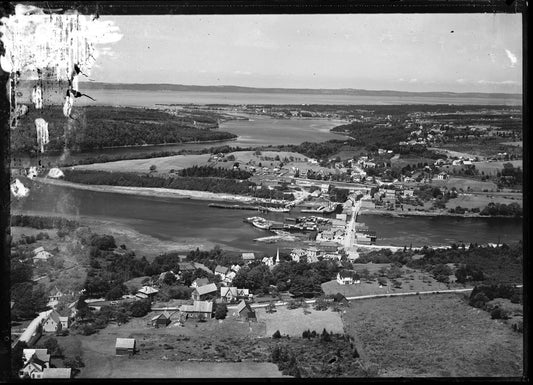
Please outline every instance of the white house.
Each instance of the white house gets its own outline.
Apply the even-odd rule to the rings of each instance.
[[[354,271],[350,270],[341,270],[337,275],[337,282],[342,285],[351,284],[359,284],[360,282],[360,277],[358,273]]]

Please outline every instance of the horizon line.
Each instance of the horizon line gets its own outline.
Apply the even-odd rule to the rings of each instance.
[[[382,92],[395,92],[419,94],[430,93],[453,94],[483,94],[487,95],[498,94],[523,97],[523,92],[506,92],[466,91],[410,91],[390,89],[378,89],[356,88],[349,87],[341,88],[320,88],[298,87],[292,87],[288,88],[284,87],[273,87],[251,86],[246,86],[230,84],[218,85],[203,85],[193,84],[171,83],[157,83],[151,82],[145,83],[133,82],[135,83],[117,82],[93,81],[80,80],[80,83],[89,84],[127,85],[131,86],[135,85],[148,86],[146,85],[163,86],[173,86],[196,87],[205,87],[216,88],[229,87],[251,89],[258,89],[273,90],[277,89],[290,91],[290,90],[329,91],[359,91]]]

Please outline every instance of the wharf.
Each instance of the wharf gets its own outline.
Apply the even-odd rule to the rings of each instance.
[[[207,205],[210,207],[226,209],[235,209],[246,210],[259,211],[261,207],[256,206],[244,205],[232,204],[234,205],[227,204],[215,203],[211,203]]]

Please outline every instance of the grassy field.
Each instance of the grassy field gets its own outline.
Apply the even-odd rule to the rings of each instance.
[[[315,311],[310,304],[309,310],[310,314],[304,314],[303,308],[294,309],[290,310],[284,307],[278,307],[275,313],[267,314],[264,308],[256,309],[256,315],[259,322],[264,322],[266,325],[265,337],[270,337],[278,330],[283,335],[288,335],[294,337],[301,337],[304,330],[321,332],[324,328],[334,333],[343,333],[343,327],[341,319],[338,312],[334,312],[329,310],[323,311]]]
[[[151,359],[143,360],[141,364],[139,360],[122,357],[115,357],[105,362],[103,366],[84,371],[78,378],[181,378],[265,378],[288,377],[281,374],[275,364],[271,363],[247,362],[239,362],[235,363],[225,362],[182,362],[178,363],[162,359]]]
[[[347,297],[379,294],[429,291],[443,289],[448,289],[447,285],[436,281],[430,274],[410,269],[404,269],[405,273],[402,277],[397,279],[401,284],[401,288],[395,288],[387,278],[389,285],[380,288],[376,278],[372,279],[371,282],[362,279],[360,284],[346,285],[341,285],[335,280],[326,282],[321,285],[322,289],[326,295],[332,295],[340,293]],[[367,267],[370,273],[374,273],[378,271],[381,266],[387,266],[390,264],[357,264],[356,271]]]
[[[121,172],[144,172],[148,173],[150,170],[150,166],[155,165],[157,169],[157,173],[168,173],[171,169],[178,170],[196,165],[207,165],[210,155],[208,154],[202,154],[200,155],[180,155],[147,159],[135,159],[85,165],[75,166],[74,169],[95,170]]]
[[[485,190],[492,191],[497,191],[497,185],[492,182],[485,182],[478,180],[463,178],[455,177],[451,177],[446,180],[433,180],[431,184],[438,187],[441,186],[445,186],[450,190],[453,186],[458,190],[462,189],[466,192],[469,186],[472,191],[481,191]]]
[[[446,205],[449,208],[454,208],[458,206],[465,208],[473,208],[477,207],[482,209],[492,202],[497,203],[509,204],[512,203],[517,203],[521,206],[523,206],[523,201],[521,196],[517,196],[493,195],[487,194],[489,195],[477,194],[474,195],[470,194],[465,194],[449,200]]]
[[[487,312],[468,306],[460,295],[443,294],[407,297],[384,298],[358,301],[348,308],[342,317],[347,332],[355,337],[362,357],[380,366],[379,375],[387,377],[448,376],[474,377],[479,376],[521,376],[523,369],[522,360],[523,354],[522,335],[512,331],[510,327],[498,320],[492,320]]]
[[[515,168],[519,167],[523,169],[523,160],[514,160],[516,161],[486,162],[473,162],[476,168],[481,175],[482,171],[485,175],[495,175],[503,170],[505,163],[511,163]]]

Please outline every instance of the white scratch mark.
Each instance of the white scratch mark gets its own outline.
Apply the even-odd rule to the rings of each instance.
[[[506,49],[505,50],[505,51],[511,63],[511,67],[515,67],[516,64],[518,60],[517,59],[516,55],[513,54],[510,50]]]
[[[22,198],[28,196],[30,190],[22,184],[19,179],[16,179],[11,185],[10,187],[13,194],[16,198]]]
[[[93,20],[89,17],[75,13],[58,15],[54,14],[48,15],[38,8],[33,6],[22,6],[16,5],[15,15],[1,19],[0,31],[2,35],[1,39],[5,48],[5,53],[0,59],[1,68],[6,72],[27,71],[35,71],[39,69],[52,69],[55,73],[58,80],[68,80],[75,64],[79,65],[83,72],[89,75],[91,69],[99,54],[99,46],[119,41],[122,37],[117,26],[110,21]]]
[[[41,152],[42,154],[44,151],[44,145],[49,143],[49,139],[48,124],[43,118],[37,118],[36,120],[35,118],[35,123],[37,134],[37,142]]]
[[[49,171],[48,176],[48,177],[56,179],[64,176],[64,173],[58,168],[53,168]]]
[[[41,89],[40,85],[35,85],[32,91],[32,103],[34,103],[36,109],[42,109],[43,105],[42,89]]]

